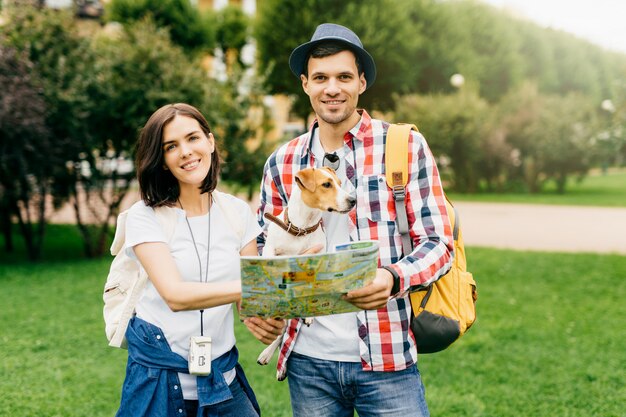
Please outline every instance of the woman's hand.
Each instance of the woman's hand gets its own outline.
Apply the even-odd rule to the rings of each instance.
[[[252,317],[244,319],[244,323],[250,332],[261,342],[268,345],[272,343],[278,337],[282,335],[286,322],[284,319],[271,319],[273,318],[264,319],[256,317]]]

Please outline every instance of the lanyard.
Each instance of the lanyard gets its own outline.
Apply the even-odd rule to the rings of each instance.
[[[212,204],[210,204],[208,211],[208,231],[207,248],[206,263],[204,281],[202,275],[201,260],[196,242],[193,234],[192,229],[185,213],[185,220],[187,224],[191,237],[197,257],[199,265],[199,270],[200,282],[208,283],[208,268],[210,256],[211,232],[211,212]],[[200,331],[202,337],[203,335],[203,315],[204,309],[200,309]],[[212,203],[212,198],[209,193],[209,202]],[[184,209],[180,200],[178,202],[182,209]]]

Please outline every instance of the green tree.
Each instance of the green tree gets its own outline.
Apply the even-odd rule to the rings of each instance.
[[[210,51],[215,45],[215,27],[212,14],[208,11],[204,16],[193,6],[189,0],[112,0],[106,6],[105,20],[128,24],[151,17],[158,26],[169,29],[172,41],[189,52]]]
[[[50,132],[45,122],[46,106],[44,98],[37,81],[32,76],[33,66],[24,53],[19,53],[13,48],[0,44],[0,132],[0,212],[2,232],[4,236],[6,251],[12,252],[12,218],[16,218],[25,241],[29,258],[36,259],[40,252],[45,229],[45,197],[49,195],[50,181],[48,174],[52,161],[50,156],[55,154]]]
[[[250,18],[246,16],[241,7],[230,5],[217,12],[215,17],[216,25],[216,42],[227,62],[227,65],[232,65],[232,62],[227,61],[236,59],[241,67],[246,65],[241,59],[241,51],[248,41],[248,34],[251,23]]]
[[[33,81],[39,90],[45,103],[45,110],[42,114],[45,119],[45,124],[54,145],[49,147],[45,141],[36,145],[36,149],[46,160],[40,163],[29,162],[29,166],[33,169],[45,168],[45,181],[42,177],[37,188],[33,188],[33,194],[39,202],[36,206],[39,211],[35,219],[27,219],[20,228],[29,248],[30,257],[35,258],[39,256],[40,244],[44,234],[46,220],[45,213],[49,198],[56,208],[67,198],[72,179],[66,167],[66,161],[73,160],[83,148],[86,134],[85,126],[87,101],[85,87],[89,73],[88,69],[91,61],[88,45],[77,33],[70,13],[30,8],[13,8],[6,24],[0,29],[3,44],[16,49],[32,63]],[[32,239],[33,234],[32,229],[37,222],[39,241]],[[32,155],[32,161],[39,161],[36,157]]]
[[[499,128],[507,143],[511,146],[515,162],[509,170],[507,177],[510,184],[520,184],[530,192],[539,192],[541,187],[541,172],[539,159],[540,155],[540,143],[544,136],[537,130],[537,123],[542,109],[541,102],[541,96],[535,83],[527,82],[503,97],[494,109],[494,113],[500,121]]]
[[[620,166],[626,165],[626,84],[622,84],[616,91],[615,99],[605,99],[598,108],[599,113],[598,118],[600,122],[600,127],[594,138],[594,144],[597,151],[596,160],[605,171],[611,165]]]
[[[412,92],[423,93],[449,93],[453,91],[450,81],[450,76],[461,71],[459,63],[466,53],[461,25],[456,24],[452,11],[447,7],[442,7],[437,0],[411,0],[407,11],[411,18],[416,31],[425,39],[420,44],[414,58],[419,64],[419,73],[414,81]]]
[[[287,63],[291,52],[296,46],[309,40],[315,29],[320,23],[331,22],[345,25],[358,34],[366,48],[376,61],[378,73],[376,82],[360,99],[360,106],[377,109],[389,109],[393,107],[393,93],[407,92],[420,66],[420,61],[416,56],[417,47],[422,40],[420,34],[416,32],[409,16],[405,10],[406,0],[352,0],[341,2],[330,0],[268,0],[260,6],[256,28],[256,35],[260,67],[262,72],[266,73],[266,85],[271,94],[286,94],[294,97],[293,111],[304,121],[311,111],[308,99],[302,90],[300,81],[293,76]]]
[[[512,91],[499,103],[495,112],[500,120],[500,126],[507,142],[515,152],[519,162],[516,168],[511,170],[510,180],[523,182],[527,191],[534,193],[540,192],[548,180],[555,180],[558,192],[565,192],[568,175],[584,176],[593,161],[594,150],[592,137],[597,125],[595,119],[593,101],[579,94],[572,94],[565,96],[541,94],[535,84],[527,83],[516,90]]]
[[[570,94],[565,96],[547,96],[543,99],[542,108],[538,122],[538,128],[545,139],[540,142],[541,169],[545,176],[546,180],[553,180],[556,184],[558,193],[565,193],[567,181],[570,176],[584,177],[593,163],[594,152],[592,139],[596,128],[595,112],[592,100],[580,94]]]
[[[200,107],[204,101],[205,89],[211,82],[198,62],[189,58],[182,48],[172,44],[167,29],[157,28],[152,20],[148,18],[128,25],[116,35],[111,36],[103,32],[94,38],[92,47],[97,58],[94,63],[88,93],[90,98],[89,137],[90,145],[77,162],[90,168],[85,172],[75,170],[76,180],[72,191],[78,226],[84,238],[86,255],[99,256],[103,254],[110,233],[109,225],[118,214],[121,202],[127,193],[134,177],[134,168],[128,166],[132,156],[139,130],[156,109],[168,103],[185,102]],[[89,211],[96,220],[95,224],[89,224],[80,216],[83,211]]]
[[[559,83],[559,79],[555,59],[553,43],[547,41],[547,29],[542,28],[531,22],[522,20],[510,19],[513,26],[520,37],[520,47],[519,51],[520,55],[524,57],[523,67],[525,79],[534,83],[538,86],[539,90],[546,93],[553,93],[558,91]]]
[[[453,188],[461,192],[474,192],[478,190],[481,173],[480,168],[483,161],[481,150],[482,141],[485,136],[485,122],[487,118],[489,108],[488,104],[470,89],[463,89],[457,93],[448,95],[441,94],[429,95],[409,95],[398,98],[394,115],[395,121],[415,123],[426,138],[433,153],[439,162],[439,166],[446,180],[450,181]]]
[[[517,52],[520,48],[520,38],[515,32],[508,19],[506,19],[492,7],[473,1],[442,2],[440,7],[447,8],[454,26],[453,32],[449,32],[457,46],[453,50],[459,54],[457,62],[458,72],[464,75],[466,79],[476,81],[481,96],[493,103],[510,89],[520,83],[522,79],[523,57]]]
[[[234,63],[227,78],[223,81],[213,83],[207,94],[204,106],[204,113],[210,122],[219,143],[220,155],[223,159],[221,174],[221,179],[225,181],[232,187],[236,189],[240,187],[245,190],[248,200],[252,199],[254,191],[258,189],[265,160],[271,151],[268,143],[264,138],[270,127],[269,115],[266,107],[263,103],[264,91],[261,78],[252,76],[239,65]]]

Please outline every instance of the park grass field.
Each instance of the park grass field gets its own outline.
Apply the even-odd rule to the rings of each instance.
[[[558,194],[553,184],[549,184],[545,191],[539,194],[517,193],[486,193],[470,194],[448,193],[449,197],[454,201],[464,201],[537,204],[593,206],[618,207],[626,207],[626,169],[613,168],[604,174],[598,171],[593,171],[580,181],[570,177],[565,194]]]
[[[544,417],[621,417],[626,416],[626,360],[623,301],[626,296],[626,257],[611,255],[540,253],[468,248],[468,263],[479,285],[478,320],[468,334],[445,352],[419,356],[420,366],[432,417],[517,417],[521,416]],[[4,253],[0,259],[0,393],[0,416],[81,417],[113,416],[118,407],[127,351],[107,347],[103,329],[101,292],[111,259],[91,261],[80,260],[80,248],[59,244],[73,233],[58,225],[50,231],[60,243],[51,244],[52,260],[29,264]],[[262,347],[238,322],[236,330],[242,363],[259,398],[264,417],[291,416],[286,382],[275,382],[274,368],[257,366],[255,360]]]

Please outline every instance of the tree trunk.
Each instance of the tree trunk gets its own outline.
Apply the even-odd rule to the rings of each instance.
[[[2,223],[1,225],[2,229],[2,233],[4,237],[4,248],[5,252],[10,253],[14,252],[14,247],[13,242],[11,214],[8,207],[2,206],[0,209],[0,215]]]
[[[560,194],[564,194],[565,192],[567,180],[567,175],[563,173],[558,173],[560,174],[557,174],[556,182],[557,186],[557,193]]]
[[[24,240],[27,256],[29,260],[34,261],[38,259],[39,255],[33,235],[33,227],[27,207],[30,201],[28,199],[24,200],[20,200],[26,208],[25,215],[16,202],[14,210],[18,220],[19,229]]]
[[[110,224],[111,219],[116,219],[120,209],[121,203],[130,188],[130,180],[124,180],[124,185],[121,187],[114,187],[118,180],[116,175],[112,179],[103,181],[94,187],[90,187],[84,186],[82,191],[85,195],[85,204],[93,215],[93,223],[83,218],[81,214],[82,207],[82,203],[79,195],[80,191],[77,182],[73,188],[73,206],[75,213],[76,223],[83,239],[83,247],[86,258],[94,258],[102,256],[106,252],[110,229]],[[106,187],[107,183],[111,184],[111,195],[106,195],[103,191]],[[106,207],[105,214],[99,214],[96,207]]]
[[[539,181],[539,174],[536,162],[533,157],[527,157],[524,161],[524,177],[525,181],[528,191],[532,194],[538,193],[541,189]]]

